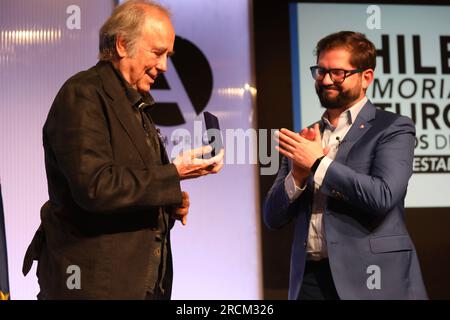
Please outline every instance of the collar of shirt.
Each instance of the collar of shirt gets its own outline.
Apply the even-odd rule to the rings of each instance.
[[[144,94],[140,93],[135,89],[131,87],[131,86],[125,79],[119,70],[118,71],[111,62],[111,66],[116,74],[125,90],[127,97],[130,102],[132,106],[140,110],[145,110],[146,108],[150,108],[154,106],[155,102],[152,96],[148,92]]]
[[[365,95],[362,99],[357,102],[351,107],[340,114],[339,119],[337,127],[333,126],[329,121],[327,115],[327,111],[324,112],[322,116],[322,123],[325,129],[327,129],[331,131],[332,132],[343,127],[347,126],[351,126],[351,125],[354,121],[358,115],[361,110],[368,100],[368,99]]]

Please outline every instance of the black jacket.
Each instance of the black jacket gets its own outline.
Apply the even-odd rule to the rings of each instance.
[[[49,201],[41,208],[41,225],[27,251],[23,269],[24,274],[28,273],[34,259],[39,261],[37,273],[41,290],[39,298],[73,299],[142,299],[156,283],[163,249],[162,242],[167,239],[166,268],[164,282],[165,295],[170,297],[172,277],[169,231],[174,221],[169,215],[172,207],[181,203],[181,192],[178,174],[174,165],[169,163],[164,149],[162,157],[153,151],[160,146],[147,145],[144,129],[139,125],[122,82],[109,62],[99,62],[96,66],[75,75],[63,85],[53,103],[43,130],[43,137],[49,196]],[[72,274],[68,268],[74,265],[81,271],[81,289],[68,289],[67,282]],[[152,124],[150,134],[157,135],[156,130]],[[154,143],[157,139],[148,139]]]

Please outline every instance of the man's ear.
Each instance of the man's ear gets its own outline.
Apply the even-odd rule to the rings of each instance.
[[[119,58],[123,58],[128,56],[126,45],[124,40],[119,34],[116,38],[116,50],[119,57]]]
[[[374,78],[374,70],[372,69],[368,69],[364,71],[363,70],[362,79],[362,87],[365,92],[372,82]]]

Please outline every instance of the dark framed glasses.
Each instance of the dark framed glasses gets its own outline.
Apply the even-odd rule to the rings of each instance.
[[[366,69],[361,68],[352,70],[336,69],[328,69],[317,66],[311,66],[310,68],[313,79],[317,81],[322,81],[326,75],[327,74],[329,74],[331,81],[338,84],[342,83],[350,75],[362,72]]]

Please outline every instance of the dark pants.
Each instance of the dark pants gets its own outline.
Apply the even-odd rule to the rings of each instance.
[[[297,300],[340,300],[336,290],[332,276],[330,268],[328,259],[323,259],[319,261],[309,261],[307,260],[302,284],[300,292]]]
[[[145,300],[170,300],[171,297],[170,292],[168,295],[167,291],[163,294],[160,290],[159,288],[155,288],[154,293],[148,292],[146,294]]]

